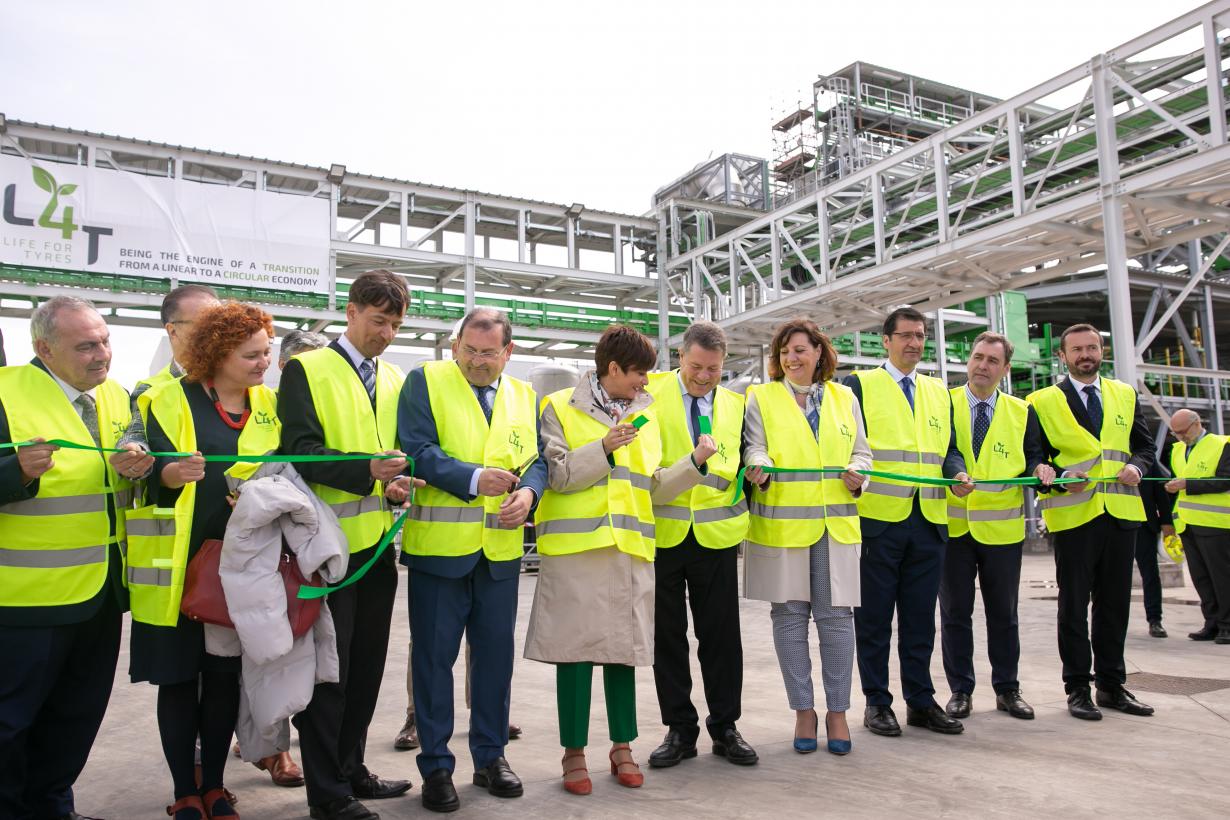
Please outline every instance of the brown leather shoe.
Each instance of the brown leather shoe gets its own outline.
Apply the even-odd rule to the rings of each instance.
[[[420,742],[418,738],[415,716],[414,712],[408,710],[405,722],[395,739],[394,744],[394,748],[398,750],[412,750],[420,747]]]
[[[284,787],[295,787],[304,785],[303,773],[293,760],[288,752],[282,752],[263,758],[253,764],[258,770],[269,771],[273,784]]]
[[[508,729],[509,740],[519,739],[522,734],[522,728],[518,725],[510,722]]]

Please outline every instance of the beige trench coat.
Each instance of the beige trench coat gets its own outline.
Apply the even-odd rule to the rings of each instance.
[[[621,552],[613,546],[563,556],[542,556],[524,651],[525,658],[551,663],[581,662],[646,666],[653,664],[655,574],[653,563]],[[541,431],[548,468],[548,490],[567,494],[587,488],[609,475],[611,469],[600,439],[570,450],[554,409],[547,403],[542,414]],[[686,456],[676,464],[654,471],[651,493],[654,503],[664,503],[699,483],[703,476]],[[610,428],[616,423],[596,405],[587,374],[582,376],[568,404]],[[653,397],[641,391],[624,414],[627,418],[651,405]]]
[[[744,598],[777,602],[811,600],[809,549],[785,549],[763,546],[747,541],[744,548]],[[843,545],[827,539],[831,605],[837,607],[855,607],[861,604],[861,586],[859,560],[861,545]],[[745,410],[743,463],[748,466],[774,466],[767,452],[767,441],[763,421],[755,395],[749,395]],[[848,469],[869,470],[873,459],[866,439],[859,399],[854,398],[853,411],[857,429]],[[820,544],[810,549],[823,548]]]

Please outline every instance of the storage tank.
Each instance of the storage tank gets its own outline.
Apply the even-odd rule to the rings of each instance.
[[[577,368],[571,365],[554,362],[545,362],[533,366],[529,372],[529,380],[537,395],[541,398],[560,390],[576,386],[579,380],[580,372]]]

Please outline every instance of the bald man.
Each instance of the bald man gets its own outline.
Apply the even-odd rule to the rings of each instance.
[[[1176,529],[1181,535],[1192,581],[1199,595],[1204,623],[1203,629],[1188,635],[1193,640],[1230,644],[1230,449],[1227,437],[1206,432],[1199,416],[1193,410],[1181,409],[1172,416],[1169,426],[1177,441],[1171,450],[1170,466],[1175,477],[1165,485],[1166,491],[1179,494],[1175,509]]]

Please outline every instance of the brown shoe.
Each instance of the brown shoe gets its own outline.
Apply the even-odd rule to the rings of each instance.
[[[518,739],[522,734],[522,728],[518,725],[510,722],[508,729],[509,740],[513,740]]]
[[[420,742],[418,738],[415,716],[414,711],[408,711],[404,725],[396,737],[394,743],[394,748],[398,750],[412,750],[420,747]]]
[[[304,785],[304,778],[301,770],[295,763],[288,752],[281,752],[274,755],[263,758],[253,764],[258,770],[269,771],[273,784],[284,787],[295,787]]]

